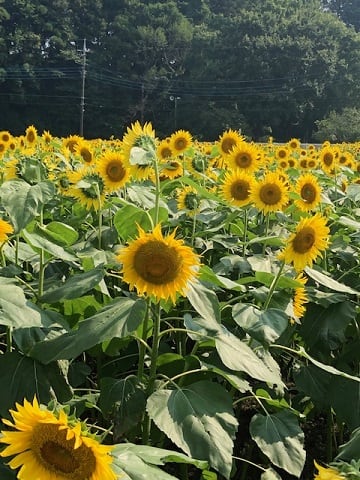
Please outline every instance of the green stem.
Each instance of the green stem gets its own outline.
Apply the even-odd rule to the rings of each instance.
[[[196,230],[196,222],[197,218],[196,213],[194,213],[192,225],[191,243],[192,248],[194,246]]]
[[[155,175],[155,203],[154,207],[155,211],[154,216],[154,224],[157,225],[159,220],[159,212],[160,196],[161,192],[160,177],[159,170],[158,161],[155,155],[154,154],[154,159],[153,163]]]
[[[246,253],[247,232],[248,226],[248,209],[245,207],[243,211],[244,217],[243,221],[244,225],[243,240],[243,244],[242,249],[243,257],[245,257]]]
[[[265,235],[263,236],[267,237],[268,236],[270,221],[270,215],[268,212],[266,215],[265,231]],[[267,243],[266,239],[263,244],[263,255],[265,254]]]
[[[263,309],[264,311],[267,310],[276,287],[281,276],[282,272],[284,268],[285,263],[283,262],[282,262],[279,269],[270,286],[268,296],[264,304]]]
[[[148,328],[150,309],[150,299],[147,299],[147,302],[145,314],[143,325],[142,338],[142,342],[138,342],[140,343],[139,348],[139,355],[138,370],[137,375],[140,381],[142,379],[144,372],[144,364],[146,349],[146,343]]]
[[[38,293],[38,297],[40,297],[43,295],[44,287],[45,267],[45,251],[41,247],[39,256],[40,256],[39,274]],[[39,221],[41,228],[43,225],[43,207],[40,212],[40,217]]]
[[[12,350],[12,328],[11,326],[7,326],[6,329],[6,334],[7,352],[11,352]]]
[[[1,263],[2,267],[5,267],[6,266],[6,262],[5,257],[3,250],[3,245],[4,247],[5,243],[4,241],[0,246],[0,253]]]

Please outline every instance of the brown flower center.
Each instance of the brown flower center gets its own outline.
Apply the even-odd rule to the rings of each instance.
[[[44,423],[40,423],[34,427],[32,439],[32,450],[35,456],[44,469],[55,476],[59,476],[71,479],[84,480],[91,478],[96,468],[96,459],[92,449],[87,446],[83,443],[76,449],[74,447],[74,438],[66,440],[67,429],[59,430],[59,425]]]
[[[327,166],[331,166],[334,160],[334,155],[332,153],[328,152],[323,156],[323,163]]]
[[[166,284],[171,282],[176,279],[180,270],[182,262],[180,257],[175,250],[164,243],[155,239],[154,241],[150,241],[140,246],[135,255],[134,262],[134,268],[138,275],[148,282],[158,285]]]
[[[295,236],[292,243],[294,251],[299,254],[303,254],[307,252],[311,249],[315,242],[316,237],[314,229],[308,226],[301,229]]]
[[[236,146],[236,142],[233,138],[229,137],[227,137],[223,139],[221,143],[221,148],[223,152],[228,153]]]
[[[185,137],[179,137],[175,140],[174,144],[174,148],[178,151],[182,151],[186,149],[188,144],[188,143]]]
[[[249,182],[248,182],[244,180],[237,180],[232,183],[231,188],[231,196],[236,200],[246,200],[249,196]]]
[[[33,131],[31,129],[27,134],[26,138],[29,143],[33,143],[35,140],[35,135]]]
[[[92,163],[91,162],[93,158],[92,154],[90,150],[86,148],[82,148],[80,151],[80,154],[84,161],[88,163]]]
[[[277,184],[272,183],[268,183],[268,184],[263,185],[260,190],[260,194],[259,195],[262,202],[267,205],[274,205],[278,203],[281,199],[282,197],[282,192],[280,188]]]
[[[312,184],[308,183],[306,184],[304,184],[302,188],[300,194],[303,200],[309,203],[311,203],[315,201],[316,197],[316,190]]]
[[[112,161],[107,165],[106,172],[106,173],[109,179],[114,182],[122,180],[126,174],[126,171],[123,165],[120,161]]]
[[[252,162],[252,156],[247,153],[242,152],[238,154],[237,154],[235,158],[235,162],[238,167],[242,168],[246,168],[250,166]]]

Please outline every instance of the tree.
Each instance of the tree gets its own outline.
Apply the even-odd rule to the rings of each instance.
[[[342,142],[355,142],[360,140],[360,108],[355,108],[347,107],[340,112],[332,111],[323,119],[315,122],[317,129],[313,136],[317,142],[322,142],[326,140],[339,143]]]

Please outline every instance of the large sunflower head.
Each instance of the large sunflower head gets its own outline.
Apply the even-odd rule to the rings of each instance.
[[[13,228],[11,224],[6,221],[2,219],[0,219],[0,245],[8,240],[8,236],[13,233]]]
[[[131,124],[131,127],[127,127],[127,130],[122,139],[122,143],[125,159],[126,162],[130,162],[130,155],[132,147],[138,147],[143,148],[146,150],[149,148],[155,151],[155,131],[152,126],[151,122],[147,122],[142,126],[139,121],[134,122],[136,123]]]
[[[168,160],[173,156],[173,152],[170,146],[170,138],[164,138],[166,139],[161,140],[157,146],[157,156],[160,161],[166,161]]]
[[[64,138],[62,143],[63,145],[64,150],[66,151],[66,150],[72,153],[75,153],[76,148],[79,143],[81,143],[82,139],[83,138],[77,135],[69,135],[68,137]]]
[[[298,208],[302,211],[308,212],[315,209],[318,205],[321,199],[321,188],[315,176],[309,173],[305,173],[298,178],[295,188],[295,193],[297,193],[300,198],[296,199],[294,203]]]
[[[12,431],[2,431],[0,442],[8,445],[0,453],[1,457],[14,456],[8,463],[11,469],[18,469],[17,479],[30,480],[36,479],[47,480],[116,480],[116,476],[111,468],[112,458],[110,454],[112,446],[99,445],[98,441],[82,432],[81,422],[70,419],[63,410],[54,412],[40,407],[35,397],[32,404],[25,399],[23,405],[16,404],[17,410],[10,410],[13,422],[3,419],[3,423],[11,427]]]
[[[174,156],[176,156],[182,153],[189,148],[192,144],[192,138],[191,134],[187,131],[183,130],[179,130],[171,134],[169,145],[172,152]]]
[[[341,474],[337,469],[330,467],[323,467],[320,465],[315,461],[314,462],[315,466],[317,470],[317,474],[315,475],[314,480],[345,480],[346,477]]]
[[[238,169],[231,172],[227,172],[221,187],[221,192],[223,197],[231,204],[240,207],[250,204],[250,193],[251,189],[254,185],[255,179],[250,175]]]
[[[193,216],[199,212],[200,208],[201,199],[198,194],[197,190],[190,186],[185,186],[187,187],[183,187],[177,197],[177,204],[178,210],[183,210],[191,216]]]
[[[287,205],[289,200],[287,183],[283,176],[275,172],[270,172],[264,176],[264,178],[258,181],[254,182],[250,192],[250,199],[259,210],[266,214],[272,212],[283,210]]]
[[[197,275],[199,264],[199,258],[190,247],[186,246],[182,240],[175,239],[175,232],[167,236],[163,236],[160,224],[157,224],[152,232],[147,233],[138,226],[139,232],[138,238],[133,241],[119,253],[118,259],[122,265],[123,280],[129,284],[131,290],[135,288],[140,295],[145,294],[154,298],[158,301],[162,299],[166,300],[170,299],[175,304],[177,294],[185,295],[187,286]]]
[[[249,144],[245,142],[240,142],[235,146],[227,156],[226,160],[231,169],[240,169],[249,173],[258,170],[261,165],[262,161],[262,156],[259,149],[255,145]]]
[[[117,190],[122,187],[126,184],[130,177],[130,169],[125,163],[123,154],[120,152],[112,151],[108,151],[99,158],[97,162],[97,169],[104,182],[107,191],[112,192]]]
[[[219,139],[217,143],[221,155],[227,155],[232,151],[234,147],[244,140],[244,137],[237,132],[237,131],[230,129],[226,131],[219,137]]]
[[[87,141],[83,139],[80,139],[74,146],[74,153],[80,158],[81,162],[82,162],[88,165],[94,162],[95,157],[93,149],[91,146],[90,142]]]
[[[73,171],[68,173],[67,177],[70,183],[70,185],[65,194],[79,200],[79,203],[84,206],[88,210],[92,209],[96,210],[100,210],[105,199],[105,184],[101,175],[92,167],[86,166],[76,171]]]
[[[339,151],[337,147],[331,146],[325,146],[327,147],[323,147],[319,153],[319,159],[320,165],[324,172],[328,174],[333,174],[337,167],[338,161]]]
[[[162,180],[169,179],[173,179],[179,177],[183,175],[183,162],[174,159],[166,162],[162,162],[160,166],[160,179]]]
[[[279,258],[289,264],[292,263],[296,271],[301,271],[307,266],[311,267],[316,258],[322,255],[322,252],[328,247],[330,230],[326,223],[326,219],[318,213],[313,216],[301,219],[294,232],[290,236],[283,251],[279,254]]]

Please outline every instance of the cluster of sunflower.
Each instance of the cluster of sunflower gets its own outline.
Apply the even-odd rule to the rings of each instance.
[[[156,303],[165,302],[176,305],[180,296],[186,296],[189,285],[199,277],[202,263],[207,261],[203,244],[196,241],[197,221],[218,206],[243,219],[241,235],[244,255],[249,241],[255,237],[249,225],[263,224],[265,237],[271,223],[275,225],[285,217],[286,227],[277,231],[286,240],[273,259],[280,262],[277,279],[287,265],[297,283],[294,291],[292,321],[299,322],[306,309],[306,268],[311,267],[322,257],[330,243],[329,213],[326,209],[326,196],[322,186],[322,178],[336,191],[345,191],[350,183],[360,183],[360,145],[332,145],[327,142],[320,146],[310,145],[303,147],[296,138],[280,146],[272,141],[262,145],[248,141],[235,130],[226,130],[215,143],[196,141],[188,131],[180,130],[161,140],[157,138],[151,124],[135,122],[125,132],[122,139],[90,140],[74,135],[64,138],[53,137],[48,131],[40,135],[34,126],[28,127],[24,136],[16,137],[5,131],[0,132],[0,182],[23,180],[31,184],[46,180],[55,184],[60,202],[76,202],[87,212],[97,215],[99,230],[107,212],[113,213],[116,206],[130,204],[131,197],[128,188],[139,183],[152,193],[153,204],[149,228],[138,225],[137,236],[121,246],[116,257],[121,267],[121,280],[132,290]],[[0,455],[14,457],[8,465],[18,470],[18,478],[23,480],[46,479],[110,480],[116,477],[111,468],[111,448],[102,445],[81,429],[81,422],[71,422],[64,411],[41,409],[35,399],[32,404],[26,401],[11,412],[14,422],[3,420],[5,424],[18,431],[3,431],[0,441],[8,445]],[[0,250],[3,256],[3,247],[12,237],[14,229],[0,205]],[[326,476],[324,468],[317,465],[319,472],[315,479],[343,478],[342,473]],[[191,235],[181,231],[181,225],[192,225]],[[167,210],[166,220],[162,223],[161,207]],[[165,233],[171,225],[169,214],[177,228]],[[182,239],[176,238],[178,233],[182,234]]]

